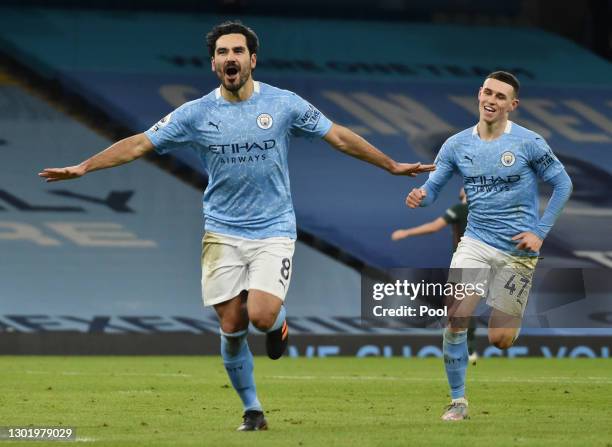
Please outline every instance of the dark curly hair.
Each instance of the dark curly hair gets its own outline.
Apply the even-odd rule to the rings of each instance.
[[[206,39],[209,55],[211,58],[215,55],[216,43],[221,36],[229,34],[241,34],[245,36],[248,50],[251,55],[258,53],[259,43],[257,35],[252,29],[244,25],[239,21],[227,21],[215,26],[207,35]]]

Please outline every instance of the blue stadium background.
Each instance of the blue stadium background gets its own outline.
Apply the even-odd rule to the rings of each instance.
[[[322,2],[298,2],[278,18],[277,2],[218,2],[204,8],[191,1],[175,2],[173,12],[163,2],[134,2],[126,6],[99,0],[80,10],[70,2],[31,2],[0,7],[1,81],[0,142],[4,157],[0,210],[0,323],[2,352],[51,352],[86,353],[122,351],[110,340],[85,347],[77,340],[96,335],[115,335],[134,340],[144,335],[156,336],[165,347],[153,352],[185,352],[169,335],[194,336],[202,351],[216,331],[215,316],[200,306],[199,285],[200,194],[207,174],[190,151],[95,174],[73,183],[45,185],[34,175],[43,167],[77,163],[120,137],[143,131],[180,104],[203,95],[217,86],[204,47],[204,33],[221,20],[238,17],[258,32],[262,44],[255,79],[294,91],[315,104],[332,120],[352,128],[397,160],[431,162],[444,138],[477,122],[476,93],[484,75],[496,69],[509,69],[522,79],[521,107],[513,120],[543,135],[565,164],[574,182],[574,194],[544,246],[542,268],[612,269],[611,200],[608,191],[612,183],[612,78],[608,25],[597,14],[610,15],[609,1],[597,12],[576,6],[576,24],[560,20],[556,26],[541,13],[551,2],[534,2],[530,11],[518,6],[493,7],[487,2],[473,2],[465,12],[448,2],[420,2],[392,11],[363,2],[348,14],[342,2],[325,10]],[[433,220],[456,201],[459,180],[454,178],[434,206],[413,212],[402,204],[407,191],[425,180],[397,178],[333,151],[321,142],[294,139],[290,153],[291,183],[300,234],[288,306],[297,340],[292,352],[302,356],[308,343],[338,344],[333,353],[353,353],[368,341],[403,346],[413,337],[426,345],[433,332],[365,329],[359,325],[361,275],[377,275],[386,269],[444,267],[450,262],[451,237],[448,232],[397,242],[390,241],[391,230]],[[594,301],[565,309],[577,317],[571,329],[534,332],[529,354],[543,356],[542,343],[586,345],[594,355],[607,357],[612,309],[605,291]],[[543,206],[549,191],[541,189]],[[327,17],[314,17],[313,8]],[[576,336],[597,336],[576,341]]]

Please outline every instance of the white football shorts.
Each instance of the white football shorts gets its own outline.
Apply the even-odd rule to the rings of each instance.
[[[254,240],[210,232],[206,232],[202,240],[202,254],[201,258],[202,274],[202,296],[205,306],[212,306],[231,299],[239,294],[244,290],[256,289],[272,294],[284,301],[290,282],[292,270],[292,259],[295,247],[295,240],[285,237],[276,237]]]
[[[451,269],[449,275],[449,282],[461,284],[467,284],[480,285],[479,289],[484,290],[483,296],[488,305],[509,315],[522,318],[526,307],[538,258],[534,257],[511,255],[480,241],[464,236],[459,243],[451,262]]]

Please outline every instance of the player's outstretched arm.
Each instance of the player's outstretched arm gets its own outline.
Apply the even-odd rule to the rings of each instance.
[[[324,137],[324,140],[333,147],[346,154],[370,163],[386,170],[394,175],[402,175],[415,176],[420,173],[429,172],[435,170],[434,164],[408,163],[398,163],[372,145],[363,138],[347,128],[333,123],[331,128]]]
[[[408,237],[429,234],[437,232],[441,230],[449,224],[442,217],[438,217],[438,218],[422,225],[405,229],[399,229],[393,232],[390,238],[395,241],[403,239]]]
[[[153,149],[153,145],[146,135],[142,133],[121,140],[115,143],[103,151],[82,162],[77,165],[61,168],[44,168],[38,175],[47,182],[52,182],[77,178],[94,171],[118,166],[134,160],[142,156]]]

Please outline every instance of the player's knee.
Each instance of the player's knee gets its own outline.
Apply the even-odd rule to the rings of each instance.
[[[261,310],[253,311],[249,313],[249,318],[251,322],[258,330],[262,331],[266,331],[273,326],[276,319],[276,316],[274,312],[265,309]]]
[[[504,350],[509,348],[513,345],[514,341],[514,337],[504,334],[489,334],[489,339],[490,343],[499,349]]]

